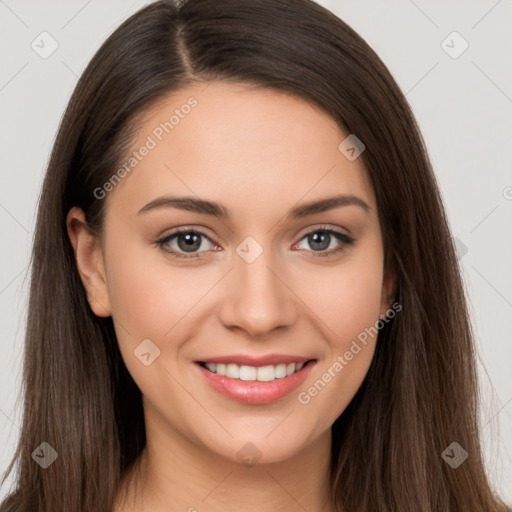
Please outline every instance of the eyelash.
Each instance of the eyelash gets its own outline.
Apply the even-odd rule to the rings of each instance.
[[[345,246],[351,246],[355,241],[355,239],[345,234],[335,230],[330,229],[324,226],[321,226],[304,234],[299,241],[299,242],[310,235],[316,233],[323,233],[333,235],[341,244],[337,248],[322,252],[312,251],[314,254],[313,258],[330,257],[345,249]],[[169,250],[166,246],[172,239],[184,234],[196,234],[205,238],[216,245],[207,235],[200,231],[192,229],[179,229],[163,237],[155,242],[159,247],[173,257],[184,260],[197,258],[201,257],[201,253],[199,253],[184,255],[173,250]]]

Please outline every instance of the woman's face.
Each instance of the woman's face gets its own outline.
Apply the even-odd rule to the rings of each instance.
[[[82,243],[82,275],[96,315],[112,315],[123,359],[143,395],[147,429],[238,462],[251,459],[267,463],[286,459],[328,433],[333,421],[344,411],[364,379],[375,350],[375,324],[392,304],[392,282],[384,273],[383,245],[374,194],[360,158],[340,143],[347,137],[325,113],[296,97],[272,90],[250,90],[240,85],[213,82],[208,86],[196,84],[172,94],[146,114],[125,167],[94,195],[107,204],[102,244]],[[312,208],[311,204],[337,196],[346,197],[325,207]],[[86,242],[84,230],[78,237]],[[199,363],[210,362],[208,369]]]

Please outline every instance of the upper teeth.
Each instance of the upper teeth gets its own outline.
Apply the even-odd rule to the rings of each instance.
[[[304,363],[296,363],[272,365],[257,367],[233,364],[211,363],[204,364],[210,371],[226,377],[238,379],[246,381],[272,381],[277,378],[282,378],[290,375],[301,369],[305,364]]]

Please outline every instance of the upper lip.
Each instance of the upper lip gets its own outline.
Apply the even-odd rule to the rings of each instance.
[[[198,362],[207,363],[221,363],[242,365],[258,367],[262,366],[283,364],[298,363],[302,362],[304,363],[312,359],[311,357],[305,357],[292,355],[278,354],[270,354],[263,356],[255,356],[239,354],[233,354],[231,355],[209,357],[204,359],[198,360]]]

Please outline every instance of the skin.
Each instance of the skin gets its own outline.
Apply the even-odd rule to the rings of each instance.
[[[83,212],[77,207],[69,212],[67,224],[79,271],[95,314],[113,317],[123,361],[143,394],[147,445],[136,465],[138,476],[130,485],[121,484],[115,510],[192,511],[268,510],[279,511],[331,511],[327,481],[331,443],[331,425],[349,404],[366,375],[374,353],[376,337],[369,337],[367,345],[307,404],[298,402],[298,393],[311,387],[364,329],[374,325],[393,303],[395,279],[384,267],[383,244],[374,193],[360,157],[350,162],[337,148],[347,136],[325,112],[297,97],[273,90],[250,90],[240,84],[195,84],[171,94],[146,113],[133,148],[140,148],[158,125],[193,95],[199,103],[105,198],[106,216],[101,239],[88,233]],[[197,375],[194,360],[233,353],[261,355],[272,353],[303,355],[318,361],[299,390],[267,406],[244,404],[222,396]],[[193,196],[221,203],[231,212],[232,220],[221,220],[209,215],[165,207],[138,214],[142,206],[163,195]],[[204,232],[197,259],[178,260],[154,242],[179,226]],[[369,214],[354,204],[294,220],[286,219],[288,211],[299,204],[325,198],[336,193],[357,195],[371,207]],[[323,226],[353,236],[357,241],[329,257],[314,257],[345,244],[332,237],[328,248],[315,249],[305,235]],[[264,252],[249,265],[235,250],[248,235],[256,239]],[[146,367],[133,353],[143,339],[149,339],[160,349],[160,356]],[[236,454],[249,442],[257,447],[260,459],[250,468]],[[178,237],[167,246],[186,256]]]

